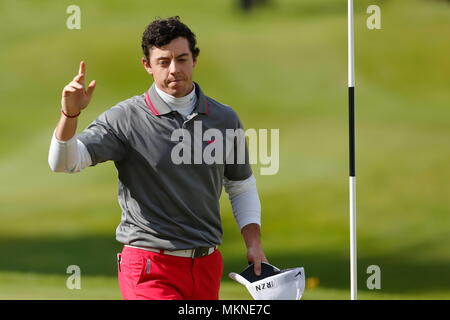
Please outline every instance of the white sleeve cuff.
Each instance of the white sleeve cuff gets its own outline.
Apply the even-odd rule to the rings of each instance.
[[[54,129],[49,151],[48,162],[52,171],[57,172],[65,172],[72,173],[80,171],[86,167],[91,165],[92,163],[90,155],[85,145],[74,136],[70,139],[66,141],[61,141],[56,138],[56,129]]]
[[[232,207],[234,217],[240,229],[242,229],[246,224],[255,223],[261,226],[261,207],[256,185],[256,180],[253,175],[245,180],[238,181],[234,181],[224,178],[224,184],[225,190],[228,194]]]

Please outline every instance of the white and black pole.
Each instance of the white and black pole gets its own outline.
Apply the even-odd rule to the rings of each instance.
[[[356,184],[355,161],[355,82],[354,59],[354,23],[353,0],[348,0],[348,84],[349,106],[349,161],[350,165],[349,180],[350,208],[350,276],[351,300],[357,300],[357,267],[356,224]]]

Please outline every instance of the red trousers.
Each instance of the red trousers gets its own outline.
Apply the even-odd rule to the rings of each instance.
[[[196,258],[190,258],[167,255],[136,248],[124,247],[122,253],[118,253],[118,278],[120,290],[125,300],[219,300],[219,295],[220,281],[222,276],[223,268],[223,263],[220,251],[216,250],[208,256]]]

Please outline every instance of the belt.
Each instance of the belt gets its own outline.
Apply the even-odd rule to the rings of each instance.
[[[218,247],[219,246],[207,247],[200,247],[192,249],[178,250],[164,250],[155,248],[147,247],[134,246],[130,245],[124,245],[127,247],[135,248],[153,252],[169,255],[181,257],[195,258],[202,257],[212,254]]]

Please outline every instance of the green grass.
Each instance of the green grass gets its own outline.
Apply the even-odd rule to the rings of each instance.
[[[67,1],[6,1],[0,3],[0,21],[2,49],[0,53],[2,98],[0,127],[0,299],[121,299],[117,285],[115,254],[121,247],[115,240],[115,229],[121,218],[117,198],[117,176],[113,163],[106,163],[73,175],[51,173],[47,163],[49,142],[58,118],[61,89],[76,73],[80,59],[87,61],[87,78],[98,82],[94,98],[79,120],[80,131],[99,114],[119,101],[144,91],[152,82],[140,65],[140,37],[145,26],[156,16],[178,15],[196,32],[201,52],[194,76],[208,95],[235,108],[247,128],[280,128],[280,171],[274,176],[260,176],[258,166],[254,166],[263,210],[263,241],[267,258],[281,268],[304,266],[307,277],[320,278],[319,287],[305,290],[304,299],[349,299],[347,72],[346,0],[308,1],[280,0],[247,16],[237,12],[227,0],[206,1],[77,1],[82,11],[82,30],[72,31],[65,29]],[[448,33],[450,29],[450,6],[444,1],[379,1],[382,12],[382,30],[372,31],[365,28],[366,10],[371,1],[358,1],[356,8],[356,60],[358,247],[358,282],[361,299],[448,299],[450,295],[449,210],[450,171],[448,142],[450,138],[450,69]],[[251,299],[245,289],[228,279],[227,273],[245,268],[245,250],[225,193],[221,200],[224,229],[223,252],[225,268],[220,295],[222,299]],[[73,264],[80,265],[82,272],[82,290],[66,289],[66,267]],[[367,267],[374,264],[381,267],[381,291],[366,290]]]

